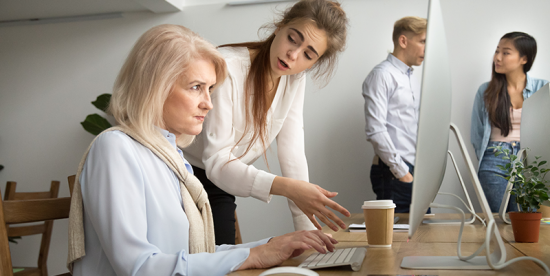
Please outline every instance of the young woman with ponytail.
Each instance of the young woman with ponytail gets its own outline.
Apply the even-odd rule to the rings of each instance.
[[[213,109],[205,119],[204,129],[191,146],[184,149],[186,157],[193,166],[194,173],[202,181],[212,206],[217,244],[231,244],[235,242],[234,213],[236,208],[235,196],[247,197],[251,196],[268,203],[273,195],[281,195],[288,198],[294,224],[296,230],[310,230],[321,227],[315,217],[332,228],[337,229],[333,222],[345,229],[344,223],[327,206],[349,217],[349,212],[331,199],[337,194],[310,183],[304,146],[303,109],[306,77],[305,72],[311,72],[314,79],[326,81],[330,78],[337,62],[337,54],[344,50],[348,20],[339,3],[325,0],[301,0],[284,12],[281,20],[274,23],[274,32],[264,41],[223,45],[218,48],[224,57],[228,67],[229,76],[212,95]],[[277,151],[282,177],[253,167],[252,163],[262,156],[275,138],[277,142]]]
[[[491,81],[481,85],[477,92],[472,113],[471,134],[471,140],[479,161],[479,168],[478,175],[492,212],[498,212],[508,182],[500,176],[506,176],[496,165],[504,165],[508,162],[500,157],[495,157],[493,147],[501,146],[516,155],[520,148],[520,126],[523,101],[528,98],[548,82],[548,81],[531,77],[527,72],[531,69],[537,53],[537,45],[535,39],[526,33],[518,32],[512,32],[504,35],[501,39],[494,54]],[[517,211],[515,199],[512,195],[508,207],[508,211]]]

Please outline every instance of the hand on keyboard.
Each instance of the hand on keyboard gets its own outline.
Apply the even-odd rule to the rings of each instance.
[[[288,259],[302,254],[305,250],[314,249],[321,253],[326,253],[327,251],[325,247],[331,252],[335,249],[333,244],[339,243],[334,239],[329,237],[319,230],[315,230],[313,231],[298,231],[273,238],[266,244],[250,249],[250,255],[239,269],[260,268],[265,268],[277,265]]]

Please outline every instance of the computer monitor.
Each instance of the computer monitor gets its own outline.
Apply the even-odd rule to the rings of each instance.
[[[522,111],[521,130],[521,139],[520,144],[521,148],[528,149],[527,160],[528,163],[532,163],[535,159],[536,156],[541,156],[541,160],[545,160],[550,162],[550,140],[547,138],[550,137],[550,114],[550,84],[546,84],[524,102]],[[550,180],[550,174],[546,174],[546,180]]]
[[[550,140],[547,138],[550,137],[550,115],[550,84],[546,84],[530,97],[524,101],[522,112],[521,127],[521,139],[520,144],[521,148],[529,148],[527,160],[530,163],[534,161],[536,156],[541,156],[543,160],[550,161]],[[546,175],[548,179],[550,179],[550,175]]]
[[[449,130],[453,131],[457,140],[476,194],[479,201],[487,223],[488,237],[476,252],[470,256],[462,257],[457,247],[457,256],[414,256],[404,257],[400,267],[410,269],[499,269],[508,265],[512,261],[506,262],[506,252],[503,241],[497,228],[492,214],[465,144],[457,127],[451,123],[452,90],[444,24],[439,0],[431,0],[429,4],[424,67],[423,72],[419,119],[414,176],[409,223],[409,237],[412,238],[422,221],[425,213],[430,206],[434,207],[461,210],[456,207],[432,203],[440,188],[446,168],[446,155],[448,151]],[[529,257],[528,260],[534,260],[548,271],[547,267],[540,261]],[[477,256],[484,248],[486,252],[492,252],[484,256]],[[492,247],[491,241],[496,241]]]
[[[414,180],[409,219],[409,236],[411,237],[421,223],[429,206],[434,200],[440,188],[446,170],[449,133],[449,127],[451,123],[451,112],[452,100],[450,71],[446,40],[442,16],[439,1],[430,1],[428,15],[428,21],[425,50],[420,101],[420,106],[414,175]]]
[[[521,139],[520,144],[522,151],[528,149],[526,163],[532,163],[536,156],[541,156],[541,160],[550,161],[550,140],[547,139],[550,135],[550,112],[550,84],[546,84],[530,97],[524,101],[522,110],[521,129]],[[507,187],[500,206],[499,215],[502,220],[510,225],[511,222],[505,215],[510,196],[510,189],[513,187],[511,181]],[[546,180],[550,180],[550,175],[546,175]]]

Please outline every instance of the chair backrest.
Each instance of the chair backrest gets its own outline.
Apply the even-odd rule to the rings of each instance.
[[[243,243],[238,220],[236,210],[234,214],[235,218],[235,244],[241,244]]]
[[[47,272],[47,261],[53,226],[53,221],[49,220],[40,224],[20,226],[11,226],[7,228],[7,233],[8,237],[28,236],[30,235],[41,234],[42,236],[37,265],[35,273],[44,276],[48,275]],[[4,201],[13,200],[25,200],[36,199],[57,198],[59,190],[59,181],[51,181],[50,191],[38,192],[16,192],[17,182],[8,181],[6,187],[6,192],[4,196]]]
[[[41,193],[15,193],[15,184],[12,182],[7,189],[6,198],[0,205],[0,275],[13,275],[10,251],[9,248],[8,236],[22,236],[40,233],[43,234],[39,258],[38,265],[44,271],[43,275],[47,275],[47,268],[46,264],[52,228],[52,220],[59,219],[68,218],[70,206],[70,197],[60,198],[47,198]],[[53,181],[50,192],[44,192],[57,197],[59,182]],[[33,222],[38,222],[41,221],[47,221],[43,224],[29,226],[15,227],[8,225],[15,224]],[[29,199],[34,196],[38,199]]]
[[[72,176],[68,176],[68,182],[71,198],[72,196],[73,190],[76,177],[76,175],[70,175]]]

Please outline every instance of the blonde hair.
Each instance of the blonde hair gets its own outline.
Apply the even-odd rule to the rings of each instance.
[[[163,107],[174,83],[183,75],[194,60],[201,59],[209,60],[214,64],[216,75],[216,85],[222,83],[226,77],[227,71],[224,59],[214,46],[190,30],[182,26],[166,24],[154,27],[143,34],[137,41],[126,60],[116,80],[110,102],[109,111],[114,117],[118,124],[133,129],[148,139],[154,140],[159,137],[156,127],[164,125],[163,116]],[[178,145],[187,146],[194,140],[195,136],[187,135],[181,135],[178,141]]]
[[[413,16],[408,16],[400,19],[394,23],[393,33],[392,37],[394,45],[398,45],[399,44],[398,40],[401,35],[407,35],[411,33],[418,35],[426,32],[427,28],[427,19],[419,17]]]

